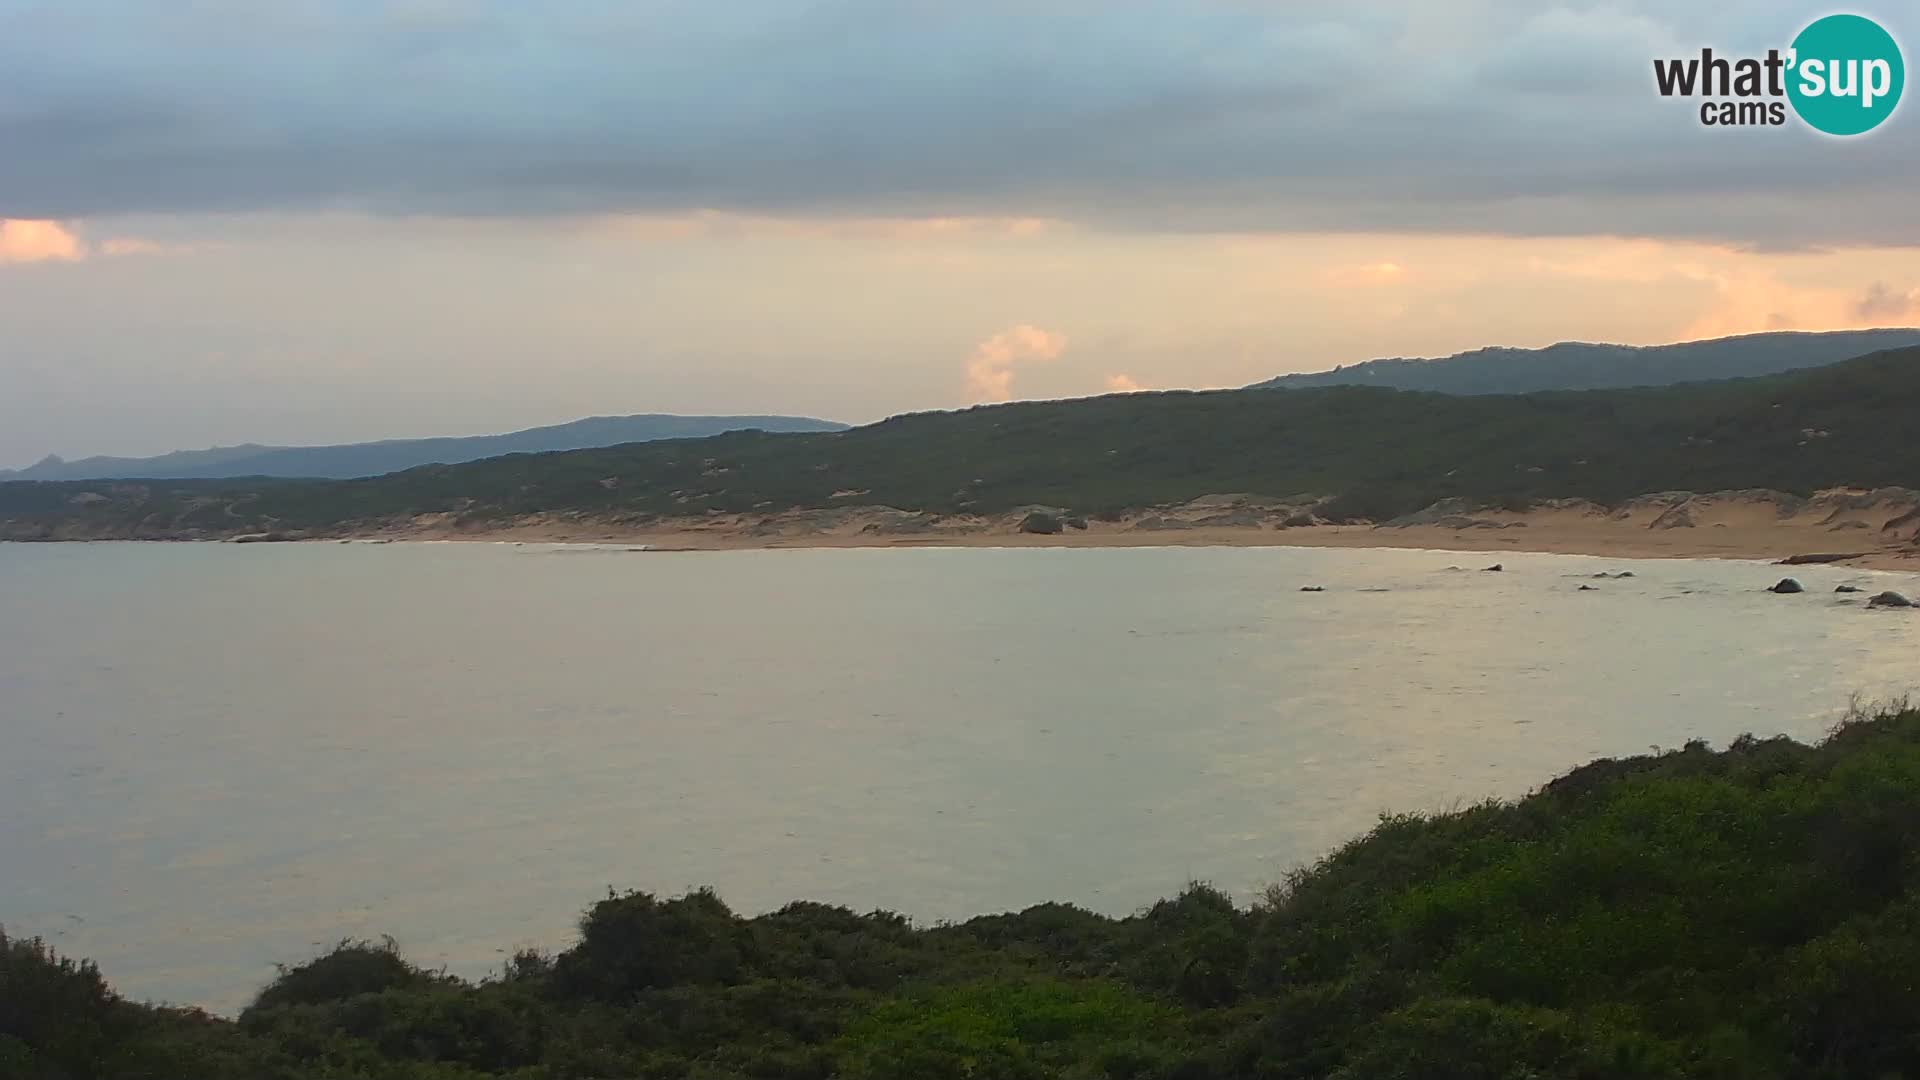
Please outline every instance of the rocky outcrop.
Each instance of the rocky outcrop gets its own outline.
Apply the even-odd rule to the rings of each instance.
[[[871,535],[898,535],[903,536],[922,535],[940,530],[941,519],[939,515],[928,513],[915,513],[900,511],[891,511],[878,516],[861,527],[861,533]]]
[[[1695,527],[1709,511],[1729,507],[1769,506],[1777,518],[1783,519],[1795,516],[1808,506],[1809,500],[1800,496],[1769,489],[1741,489],[1700,494],[1681,492],[1667,492],[1639,498],[1623,504],[1614,516],[1620,519],[1631,517],[1636,510],[1658,509],[1658,513],[1648,526],[1654,529]]]
[[[1920,505],[1916,508],[1889,520],[1882,527],[1883,532],[1891,533],[1897,536],[1909,527],[1915,528],[1912,537],[1920,541]]]
[[[1663,512],[1684,503],[1694,497],[1694,493],[1687,491],[1668,491],[1645,494],[1622,502],[1613,509],[1611,516],[1616,520],[1626,520],[1643,511]]]
[[[1045,535],[1054,535],[1063,532],[1064,524],[1060,518],[1051,513],[1042,511],[1034,511],[1027,514],[1019,523],[1019,531],[1026,534]]]
[[[1384,528],[1396,528],[1439,524],[1449,519],[1469,518],[1473,511],[1481,509],[1482,504],[1459,497],[1452,497],[1437,501],[1418,511],[1392,518],[1377,527]]]
[[[1830,489],[1816,493],[1813,498],[1807,501],[1806,510],[1826,513],[1826,523],[1838,522],[1845,514],[1886,509],[1899,510],[1920,507],[1920,491],[1901,487],[1882,487],[1866,490],[1844,489]]]
[[[1209,515],[1193,520],[1190,524],[1197,527],[1259,527],[1265,523],[1266,515],[1258,510],[1243,508]]]
[[[1692,528],[1696,526],[1696,522],[1692,514],[1689,503],[1681,503],[1661,512],[1647,527],[1657,530],[1679,528]]]

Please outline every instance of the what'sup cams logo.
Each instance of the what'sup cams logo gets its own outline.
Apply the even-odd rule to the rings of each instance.
[[[1887,120],[1898,106],[1905,83],[1904,61],[1897,42],[1887,30],[1869,18],[1851,14],[1834,14],[1818,19],[1801,30],[1786,50],[1770,49],[1763,58],[1727,58],[1703,47],[1698,57],[1653,61],[1656,88],[1662,97],[1704,98],[1698,112],[1700,123],[1709,127],[1785,125],[1789,106],[1804,124],[1831,136],[1855,136],[1871,131]]]

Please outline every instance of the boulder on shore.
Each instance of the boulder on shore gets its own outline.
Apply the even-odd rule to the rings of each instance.
[[[1795,594],[1804,592],[1803,585],[1793,578],[1783,578],[1769,589],[1768,591],[1778,594]]]
[[[1036,511],[1027,515],[1020,523],[1019,530],[1023,533],[1043,535],[1059,534],[1064,528],[1062,521],[1053,514]]]
[[[1910,608],[1914,606],[1913,602],[1900,593],[1892,591],[1884,591],[1869,598],[1868,607]]]

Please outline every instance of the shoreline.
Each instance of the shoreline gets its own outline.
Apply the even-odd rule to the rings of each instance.
[[[1275,531],[1206,528],[1162,530],[1153,533],[1095,532],[1071,536],[1036,536],[1016,534],[980,534],[906,538],[828,536],[766,540],[720,536],[691,530],[548,534],[540,531],[509,529],[454,535],[354,537],[355,541],[599,544],[632,544],[654,554],[771,550],[973,549],[1092,549],[1170,547],[1263,547],[1422,550],[1476,554],[1548,554],[1630,559],[1713,559],[1770,563],[1827,550],[1796,542],[1805,538],[1785,534],[1766,544],[1747,537],[1715,542],[1681,543],[1646,542],[1635,537],[1489,536],[1417,526],[1398,528],[1327,525]],[[1882,550],[1861,553],[1825,564],[1847,568],[1920,573],[1920,551]]]
[[[1920,572],[1920,490],[1890,489],[1825,491],[1809,498],[1762,490],[1706,493],[1666,492],[1605,506],[1581,500],[1552,501],[1521,510],[1486,509],[1450,499],[1385,523],[1333,523],[1319,516],[1317,503],[1278,502],[1249,495],[1214,495],[1104,519],[1080,517],[1058,507],[1031,506],[989,516],[910,511],[872,505],[642,519],[549,512],[490,522],[439,512],[302,531],[224,534],[73,529],[17,539],[26,542],[128,541],[266,543],[295,542],[467,542],[626,545],[653,553],[795,549],[1222,547],[1383,548],[1489,554],[1526,553],[1645,559],[1719,559],[1775,562],[1790,559],[1848,568]]]
[[[1142,531],[1093,523],[1086,530],[1039,536],[1012,531],[959,531],[903,536],[868,533],[758,536],[728,527],[627,528],[543,523],[484,529],[376,530],[299,542],[412,543],[422,542],[629,545],[652,554],[774,550],[962,549],[1208,547],[1273,547],[1424,550],[1477,554],[1550,554],[1632,559],[1715,559],[1776,563],[1789,558],[1818,554],[1846,554],[1821,564],[1853,569],[1920,572],[1920,549],[1905,546],[1834,543],[1834,538],[1790,525],[1656,532],[1625,525],[1572,528],[1530,524],[1522,529],[1451,528],[1433,525],[1388,526],[1323,524],[1282,529],[1222,526],[1168,527]]]
[[[1578,499],[1545,503],[1523,510],[1477,509],[1449,501],[1386,523],[1330,523],[1298,505],[1277,505],[1249,495],[1216,495],[1107,520],[1080,518],[1050,507],[1030,507],[989,518],[924,514],[874,506],[629,523],[539,515],[485,527],[444,517],[418,518],[397,528],[371,530],[355,539],[630,544],[655,552],[843,548],[936,548],[1265,547],[1417,549],[1481,554],[1528,553],[1647,559],[1720,559],[1770,562],[1824,554],[1827,566],[1920,573],[1920,493],[1902,489],[1826,492],[1809,499],[1767,491],[1655,494],[1607,507]],[[1051,533],[1037,534],[1025,528],[1031,512],[1050,518]]]

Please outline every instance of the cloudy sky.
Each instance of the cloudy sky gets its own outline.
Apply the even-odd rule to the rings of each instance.
[[[862,422],[900,411],[1139,388],[1224,386],[1366,358],[1578,339],[1648,343],[1747,331],[1920,323],[1920,116],[1911,104],[1869,137],[1831,140],[1801,128],[1703,129],[1691,105],[1656,96],[1650,61],[1700,50],[1760,55],[1826,9],[1791,3],[1614,3],[1132,0],[642,0],[529,4],[512,0],[197,0],[181,3],[0,0],[0,463],[251,441],[297,443],[502,430],[599,412],[790,412]],[[1904,3],[1870,13],[1907,41],[1920,36]]]

